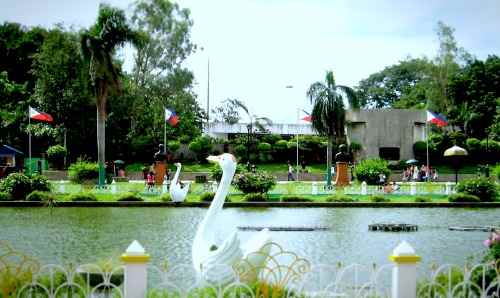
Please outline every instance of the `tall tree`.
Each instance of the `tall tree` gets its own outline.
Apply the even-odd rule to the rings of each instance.
[[[120,80],[121,66],[114,61],[113,57],[117,48],[129,42],[135,45],[139,45],[141,40],[139,33],[131,29],[127,22],[125,15],[123,11],[105,4],[100,4],[98,16],[96,23],[91,27],[82,33],[81,45],[83,56],[89,68],[90,81],[93,89],[96,100],[97,112],[97,138],[98,152],[99,174],[99,184],[103,185],[105,175],[104,171],[105,159],[105,137],[106,105],[108,97],[111,93],[118,91],[120,88]]]
[[[214,121],[217,122],[221,122],[229,124],[235,124],[239,122],[240,118],[239,111],[238,113],[239,106],[235,103],[233,99],[227,98],[229,99],[224,100],[221,104],[213,109],[212,108],[212,112],[214,115]]]
[[[333,142],[335,141],[339,144],[345,140],[345,118],[346,114],[344,100],[345,99],[351,108],[355,109],[359,108],[360,104],[357,96],[354,90],[349,87],[341,85],[336,85],[334,75],[332,71],[327,71],[325,79],[325,82],[316,82],[311,85],[307,91],[307,95],[313,105],[312,116],[312,127],[320,134],[328,137],[327,156],[327,185],[331,185],[331,177],[332,155]]]

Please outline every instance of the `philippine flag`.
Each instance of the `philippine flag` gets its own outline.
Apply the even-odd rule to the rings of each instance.
[[[46,113],[38,111],[35,109],[31,107],[29,107],[29,117],[32,119],[47,122],[53,122],[53,120],[52,116]]]
[[[300,119],[301,121],[310,122],[308,123],[312,122],[312,115],[304,110],[302,110],[301,113]]]
[[[448,125],[448,122],[446,118],[442,115],[438,113],[430,112],[432,111],[427,110],[427,122],[430,122],[435,124],[439,127],[443,127]]]
[[[179,117],[176,115],[175,111],[171,110],[172,109],[165,108],[165,121],[169,123],[172,126],[176,126],[179,121]]]

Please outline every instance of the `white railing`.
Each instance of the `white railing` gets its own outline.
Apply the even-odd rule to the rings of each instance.
[[[270,243],[271,249],[264,266],[260,268],[251,268],[245,260],[226,269],[233,273],[230,281],[221,284],[203,279],[204,274],[197,273],[191,264],[159,267],[148,263],[149,256],[138,242],[134,241],[122,256],[123,265],[102,265],[90,264],[78,266],[38,265],[36,261],[17,252],[4,243],[0,243],[0,289],[0,297],[119,297],[134,298],[151,297],[253,297],[257,298],[320,297],[391,297],[395,298],[438,297],[500,297],[500,262],[463,266],[446,265],[439,267],[433,266],[430,271],[417,265],[420,259],[410,245],[403,241],[390,254],[391,263],[381,266],[352,264],[345,267],[341,264],[329,265],[313,265],[293,252],[286,251],[277,243]]]

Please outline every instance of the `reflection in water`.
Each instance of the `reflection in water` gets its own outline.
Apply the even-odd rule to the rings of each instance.
[[[387,257],[400,240],[406,240],[414,246],[418,254],[422,256],[424,265],[434,262],[463,264],[467,257],[484,250],[482,242],[489,234],[484,232],[466,232],[448,231],[448,225],[499,225],[500,209],[413,208],[277,208],[259,209],[225,208],[218,221],[220,239],[224,239],[238,226],[326,226],[331,228],[327,231],[299,232],[271,232],[274,241],[306,258],[312,263],[343,263],[384,264],[388,262]],[[170,264],[191,263],[191,246],[195,230],[207,209],[200,208],[56,208],[51,211],[45,208],[1,208],[0,213],[0,239],[9,241],[15,248],[35,257],[43,263],[74,263],[93,262],[111,257],[117,258],[135,238],[152,254],[152,262],[158,265],[164,260],[168,260]],[[368,232],[368,225],[375,222],[405,222],[419,225],[419,232],[401,233]],[[242,241],[246,241],[254,232],[239,231]]]

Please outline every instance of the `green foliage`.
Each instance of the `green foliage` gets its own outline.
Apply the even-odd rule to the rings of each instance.
[[[235,176],[235,181],[233,182],[237,188],[245,194],[250,193],[266,193],[273,188],[276,184],[276,177],[263,171],[257,171],[256,173],[248,172],[244,172]]]
[[[213,139],[208,136],[201,136],[196,138],[189,144],[188,149],[192,151],[196,154],[197,158],[198,161],[203,163],[207,162],[206,158],[210,153],[213,149]]]
[[[421,203],[425,203],[433,201],[429,198],[425,197],[416,197],[414,201],[414,202]]]
[[[351,152],[358,152],[362,150],[362,145],[360,143],[353,141],[349,144],[349,148]]]
[[[500,179],[500,164],[497,164],[493,169],[492,174],[493,172],[493,176],[495,176],[499,181]]]
[[[480,140],[475,138],[468,138],[466,141],[466,146],[469,154],[473,156],[477,156],[481,149]]]
[[[214,197],[215,197],[215,193],[213,192],[206,192],[200,195],[200,201],[209,202],[213,201]]]
[[[124,193],[119,196],[117,200],[118,201],[144,201],[144,199],[136,194],[131,192],[127,192],[129,193]]]
[[[48,148],[47,153],[47,158],[52,165],[56,168],[61,170],[64,164],[64,158],[65,158],[67,154],[67,149],[60,145],[56,145]]]
[[[342,194],[337,194],[330,196],[325,199],[328,202],[357,202],[358,200],[349,196]]]
[[[313,202],[313,199],[307,198],[308,197],[290,196],[285,196],[281,198],[282,203],[283,202]]]
[[[267,195],[263,193],[246,193],[244,197],[243,198],[244,201],[249,202],[263,202],[267,201]]]
[[[498,195],[498,191],[497,187],[493,181],[485,177],[480,177],[478,178],[468,179],[459,182],[456,188],[457,192],[461,192],[479,197],[482,202],[488,202],[497,200]]]
[[[473,202],[473,203],[477,202],[481,202],[481,199],[478,197],[474,195],[463,193],[457,193],[448,196],[448,201],[451,202]]]
[[[241,144],[234,147],[234,151],[235,155],[241,159],[241,158],[245,157],[247,150],[245,145]]]
[[[26,197],[26,201],[33,201],[46,202],[55,201],[55,196],[49,192],[41,191],[33,191]]]
[[[95,195],[91,193],[83,192],[79,193],[71,194],[68,198],[69,201],[97,201],[97,199]]]
[[[277,134],[264,134],[263,136],[262,134],[261,141],[263,142],[271,144],[275,144],[282,139],[281,135]]]
[[[218,164],[214,164],[210,170],[210,177],[214,180],[219,182],[222,177],[222,169]],[[245,166],[241,164],[237,164],[235,172],[235,174],[238,174],[243,172],[246,170]]]
[[[221,122],[229,124],[235,124],[239,122],[240,118],[239,111],[238,113],[239,106],[232,100],[234,99],[227,99],[223,101],[222,101],[220,105],[211,110],[214,116],[214,121],[217,122]]]
[[[35,174],[35,175],[30,176],[31,183],[31,187],[32,191],[36,191],[49,192],[51,191],[51,185],[47,177],[42,175]]]
[[[274,145],[274,149],[280,153],[284,151],[288,148],[288,142],[285,140],[278,140]]]
[[[169,141],[167,145],[167,147],[169,151],[173,152],[177,151],[180,147],[180,142],[178,141]]]
[[[427,146],[427,142],[423,141],[418,141],[413,144],[413,151],[414,155],[417,160],[422,162],[426,160],[426,158],[427,152],[426,154]]]
[[[380,159],[366,159],[357,164],[354,170],[354,174],[357,180],[361,182],[364,181],[368,184],[373,185],[378,183],[379,179],[379,174],[382,173],[386,176],[386,181],[388,180],[390,173],[388,166],[388,162],[384,160]]]
[[[68,174],[71,181],[77,183],[81,183],[86,180],[94,180],[98,178],[98,167],[97,163],[94,163],[79,159],[76,163],[71,164],[68,169]]]
[[[376,203],[381,203],[390,202],[390,199],[386,197],[377,195],[374,195],[370,197],[370,201]]]
[[[271,151],[271,144],[264,142],[260,142],[257,147],[258,151],[261,152],[267,153]]]
[[[160,201],[165,202],[170,202],[172,201],[171,197],[169,193],[167,193],[163,194],[160,198]]]
[[[0,181],[0,191],[5,192],[11,195],[14,200],[24,200],[28,194],[32,191],[32,186],[31,181],[29,177],[23,174],[19,173],[11,173],[4,179]]]
[[[0,201],[8,201],[12,200],[12,196],[8,193],[3,191],[0,191]]]

